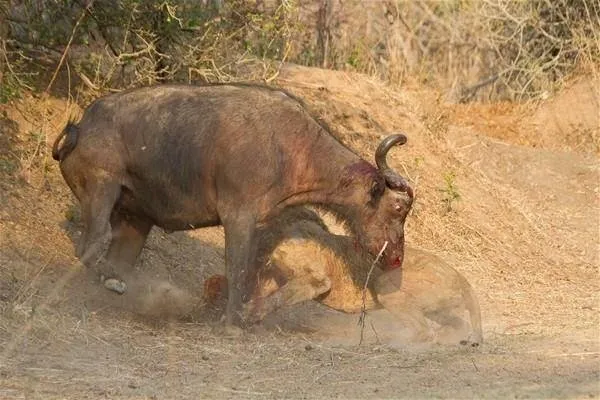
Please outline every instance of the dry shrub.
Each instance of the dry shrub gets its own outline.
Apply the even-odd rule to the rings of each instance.
[[[14,56],[54,70],[63,54],[68,53],[67,72],[79,77],[95,96],[107,90],[171,81],[196,82],[244,80],[272,81],[285,61],[336,69],[350,69],[374,75],[393,83],[401,83],[408,78],[445,89],[452,101],[464,102],[472,100],[517,100],[546,97],[576,71],[582,68],[596,70],[600,62],[600,3],[592,0],[539,0],[521,1],[499,0],[439,0],[412,1],[394,0],[371,2],[355,0],[314,0],[301,2],[290,0],[170,0],[159,2],[132,0],[16,0],[9,3],[0,0],[8,14],[9,30],[7,43]],[[65,47],[72,36],[73,43],[66,52]]]
[[[9,59],[9,53],[6,46],[6,41],[8,34],[7,23],[7,19],[9,12],[9,5],[8,1],[4,0],[0,2],[0,104],[7,102],[13,98],[18,96],[19,92],[19,78],[8,61]]]
[[[322,0],[321,4],[327,4],[327,18],[318,18],[324,8],[304,9],[303,19],[323,25],[313,27],[316,32],[326,31],[330,36],[327,49],[322,48],[322,43],[315,40],[313,44],[316,50],[311,53],[305,50],[304,54],[313,54],[315,58],[302,61],[321,65],[325,59],[329,67],[351,69],[374,74],[391,82],[401,82],[407,77],[417,77],[420,81],[448,89],[455,101],[510,99],[515,100],[545,97],[579,67],[600,65],[600,3],[589,0],[534,0],[528,1],[486,0],[482,1],[454,0],[360,2],[354,1]]]

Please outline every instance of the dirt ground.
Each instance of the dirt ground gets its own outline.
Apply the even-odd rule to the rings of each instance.
[[[364,342],[359,345],[358,315],[341,314],[312,302],[281,311],[239,337],[226,337],[219,328],[218,314],[200,302],[203,279],[224,269],[222,229],[214,228],[170,234],[154,229],[136,268],[137,281],[123,297],[104,291],[73,256],[73,246],[80,232],[78,208],[49,153],[49,146],[76,108],[63,99],[26,96],[0,108],[0,399],[17,399],[374,398],[600,398],[599,238],[600,232],[600,84],[586,77],[573,81],[566,90],[538,104],[451,105],[443,103],[441,95],[413,84],[394,89],[364,75],[286,66],[277,82],[304,98],[328,122],[343,141],[370,160],[381,136],[394,131],[405,131],[410,143],[390,153],[390,165],[409,178],[418,198],[407,223],[407,242],[443,256],[470,281],[479,297],[483,316],[484,344],[477,348],[458,346],[412,346],[403,342],[391,317],[383,310],[369,312]]]

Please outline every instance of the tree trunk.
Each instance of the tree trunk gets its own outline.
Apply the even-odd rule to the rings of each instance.
[[[5,52],[6,48],[6,40],[8,36],[9,32],[9,28],[7,18],[10,8],[10,2],[6,0],[0,0],[0,86],[2,86],[4,82],[5,60],[6,56]]]
[[[322,68],[327,68],[330,48],[331,34],[330,26],[331,22],[333,4],[333,0],[321,0],[317,14],[317,50],[319,55],[318,62]]]

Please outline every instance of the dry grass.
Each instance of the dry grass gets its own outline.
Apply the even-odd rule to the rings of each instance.
[[[409,2],[403,1],[368,2],[347,2],[328,0],[319,4],[328,6],[329,17],[325,22],[315,17],[314,3],[301,9],[302,20],[311,28],[329,31],[330,41],[326,57],[329,68],[359,71],[373,75],[392,83],[402,83],[416,79],[420,82],[444,90],[448,99],[455,102],[540,99],[560,88],[573,75],[598,64],[600,57],[600,9],[595,1],[575,0],[514,2],[501,0],[467,2],[458,0]]]
[[[598,288],[598,228],[591,223],[598,216],[598,158],[573,146],[568,153],[514,145],[515,135],[503,127],[512,110],[484,106],[465,109],[438,104],[439,95],[413,87],[398,92],[374,79],[355,74],[288,66],[282,70],[279,83],[302,96],[336,129],[341,139],[370,160],[381,134],[402,130],[409,136],[409,144],[390,153],[390,164],[413,182],[418,197],[407,227],[408,243],[439,253],[469,279],[481,299],[486,345],[475,353],[435,348],[417,354],[374,344],[374,337],[359,347],[355,314],[347,320],[309,305],[288,310],[274,324],[234,339],[218,335],[212,319],[199,310],[194,318],[174,320],[144,317],[143,303],[110,296],[75,266],[72,240],[77,240],[77,225],[64,219],[73,200],[54,163],[45,163],[49,145],[67,119],[71,105],[58,99],[28,97],[0,110],[19,125],[10,149],[12,160],[25,160],[14,173],[3,171],[0,216],[0,289],[9,296],[0,300],[0,388],[0,397],[59,398],[86,395],[92,398],[191,398],[201,393],[205,398],[240,397],[393,397],[402,392],[408,396],[505,397],[519,393],[542,397],[579,397],[598,393],[590,382],[597,382]],[[223,235],[218,228],[168,236],[155,229],[137,270],[151,282],[168,282],[196,296],[204,278],[223,271]],[[444,203],[444,174],[455,172],[455,188],[461,197],[448,212]],[[303,316],[308,328],[321,327],[321,333],[288,328],[284,322]],[[389,327],[381,315],[369,312],[381,337]],[[524,112],[510,121],[518,130],[532,125]],[[27,138],[32,129],[44,136],[41,146]],[[498,376],[505,384],[499,386],[480,377]],[[492,135],[484,126],[496,119]],[[361,365],[361,377],[356,377],[356,366]]]

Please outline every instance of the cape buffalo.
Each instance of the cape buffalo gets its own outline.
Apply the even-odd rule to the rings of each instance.
[[[389,268],[401,265],[403,257],[405,219],[413,200],[413,193],[406,181],[386,165],[385,155],[393,145],[406,143],[404,134],[395,134],[382,141],[375,155],[377,168],[340,143],[323,123],[311,116],[300,100],[280,89],[254,85],[215,84],[206,86],[170,85],[140,88],[108,95],[93,102],[86,110],[78,123],[69,122],[53,145],[53,158],[59,161],[63,177],[81,204],[84,230],[76,255],[86,264],[98,251],[99,245],[110,226],[112,234],[106,260],[99,268],[105,287],[120,293],[127,289],[122,277],[135,262],[153,225],[172,231],[219,225],[224,226],[227,279],[231,282],[225,322],[240,325],[244,322],[243,303],[249,299],[250,291],[247,286],[256,274],[256,228],[290,205],[315,204],[331,210],[347,221],[357,240],[372,253],[377,253],[387,240],[385,263]]]

